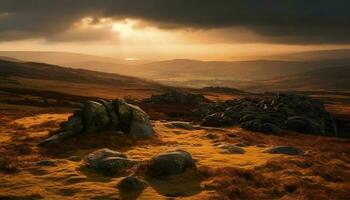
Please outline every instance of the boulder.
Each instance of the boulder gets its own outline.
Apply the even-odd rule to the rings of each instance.
[[[263,131],[261,132],[268,133],[276,134],[281,132],[281,130],[277,125],[270,123],[264,123],[263,126]]]
[[[84,104],[83,111],[83,118],[84,122],[85,132],[89,133],[96,132],[103,130],[109,125],[110,121],[110,119],[108,115],[107,110],[104,105],[100,103],[92,101],[88,101]]]
[[[252,121],[247,121],[240,124],[241,127],[247,130],[257,132],[263,132],[264,128],[263,125],[260,120],[250,120]]]
[[[303,154],[303,151],[298,148],[294,147],[286,146],[281,146],[277,147],[273,147],[263,151],[264,153],[277,154],[294,155],[299,155]]]
[[[289,130],[302,133],[317,134],[324,134],[324,130],[320,125],[315,122],[312,121],[312,120],[305,117],[294,116],[294,117],[287,118],[289,119],[285,122],[285,126],[287,130]]]
[[[120,128],[125,132],[129,132],[130,130],[130,125],[132,117],[132,112],[130,106],[124,100],[120,100],[116,102],[118,104],[117,109],[118,107],[117,113],[119,117],[121,123]]]
[[[116,107],[114,106],[116,106],[114,102],[111,102],[103,100],[99,100],[99,104],[100,102],[106,109],[108,116],[110,120],[112,129],[117,130],[119,130],[119,119],[116,112],[115,113]]]
[[[148,170],[151,175],[155,177],[161,177],[179,174],[183,173],[186,169],[190,168],[195,166],[195,162],[192,158],[191,154],[185,151],[181,150],[175,150],[177,151],[168,152],[160,154],[152,158],[149,165]]]
[[[136,138],[150,138],[154,136],[154,132],[151,121],[149,120],[149,116],[141,109],[138,107],[133,105],[129,105],[129,107],[131,111],[131,116],[132,116],[131,120],[130,131],[130,135]]]
[[[120,172],[131,166],[133,163],[133,161],[127,159],[126,155],[123,154],[119,152],[108,149],[101,149],[96,151],[95,151],[87,155],[84,160],[85,164],[86,167],[97,170],[100,170],[105,173],[111,173]]]
[[[134,176],[129,176],[125,178],[124,178],[119,182],[117,186],[121,191],[134,192],[143,190],[146,186],[146,183],[143,181]]]

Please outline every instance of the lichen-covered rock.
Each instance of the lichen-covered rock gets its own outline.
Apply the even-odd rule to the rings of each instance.
[[[119,152],[108,149],[101,149],[96,151],[95,151],[87,155],[84,160],[85,164],[86,167],[91,168],[96,170],[100,170],[105,173],[111,173],[120,172],[131,166],[134,162],[128,159],[127,159],[126,155]]]
[[[88,133],[92,133],[111,130],[120,131],[135,138],[149,138],[154,136],[154,132],[151,121],[150,121],[148,116],[141,108],[127,103],[123,100],[117,100],[111,101],[99,100],[98,102],[92,101],[87,101],[81,110],[77,110],[73,115],[69,117],[68,121],[61,123],[59,130],[55,131],[53,135],[40,143],[39,146],[46,146],[55,144],[59,144],[65,139],[78,135]]]
[[[185,151],[181,150],[175,150],[177,151],[168,152],[160,154],[154,157],[150,160],[149,169],[148,167],[149,172],[152,176],[159,177],[168,176],[182,173],[187,169],[195,166],[195,162],[192,158],[191,154]]]
[[[299,155],[303,154],[303,151],[298,148],[294,147],[286,146],[281,146],[277,147],[273,147],[263,151],[264,153],[277,154],[294,155]]]
[[[137,138],[149,138],[154,136],[154,132],[151,121],[150,122],[149,117],[143,110],[136,106],[130,105],[129,105],[131,112],[132,120],[131,118],[130,127],[130,135]]]
[[[130,126],[132,118],[132,111],[129,104],[128,104],[123,100],[119,100],[117,101],[118,107],[118,113],[117,113],[121,122],[121,129],[125,132],[129,132],[130,130]]]
[[[93,152],[87,155],[84,160],[85,160],[86,165],[90,166],[94,168],[98,168],[99,164],[100,164],[100,160],[102,160],[109,157],[116,157],[127,158],[127,156],[125,154],[115,151],[112,150],[107,148],[103,148],[105,149],[100,149]]]
[[[103,130],[109,125],[110,121],[110,119],[108,115],[106,107],[100,103],[92,101],[88,101],[84,104],[83,113],[83,118],[84,122],[85,132],[89,133],[96,132]]]
[[[119,119],[116,112],[114,111],[116,110],[114,102],[107,101],[103,100],[99,100],[99,101],[106,109],[108,116],[110,120],[111,126],[114,130],[119,130]]]

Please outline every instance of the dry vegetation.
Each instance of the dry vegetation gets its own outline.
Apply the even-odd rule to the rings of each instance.
[[[82,168],[82,161],[71,161],[70,156],[82,157],[95,149],[106,147],[126,153],[129,158],[144,161],[144,164],[129,170],[126,174],[134,174],[147,181],[149,185],[142,193],[135,195],[140,199],[163,199],[176,197],[182,199],[350,199],[350,140],[345,139],[287,133],[283,135],[267,135],[245,131],[237,127],[222,128],[207,128],[188,130],[169,126],[169,120],[184,119],[188,121],[192,120],[190,107],[168,106],[148,106],[140,104],[152,117],[158,138],[142,141],[136,141],[113,132],[87,135],[68,140],[64,144],[45,149],[35,146],[71,114],[70,113],[87,97],[67,95],[58,92],[50,93],[36,93],[32,90],[2,90],[0,106],[0,183],[0,199],[104,199],[133,198],[120,192],[116,187],[122,176],[108,176]],[[148,159],[157,154],[168,150],[180,148],[190,152],[197,163],[197,170],[189,170],[185,174],[159,180],[155,180],[147,176],[144,171]],[[350,119],[348,98],[336,98],[328,93],[320,97],[328,100],[329,109],[344,120]],[[305,151],[305,156],[288,156],[268,154],[261,152],[266,148],[279,145],[288,145],[298,147]],[[246,143],[245,154],[224,154],[217,145],[224,143]],[[55,160],[56,164],[52,166],[41,166],[36,163],[43,160]],[[207,96],[227,98],[230,94],[208,93]],[[216,138],[207,138],[208,133],[217,134]],[[144,91],[140,96],[147,96],[149,91]],[[55,101],[64,97],[65,102]],[[54,103],[47,105],[47,101]]]

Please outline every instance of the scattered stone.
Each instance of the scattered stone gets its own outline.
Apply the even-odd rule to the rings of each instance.
[[[169,175],[181,174],[187,169],[191,167],[195,167],[195,163],[190,153],[187,152],[182,150],[175,150],[177,151],[168,152],[160,154],[154,157],[150,160],[149,169],[148,167],[149,173],[153,176],[158,177],[171,176]]]
[[[218,147],[225,150],[224,153],[237,154],[244,154],[245,152],[245,150],[240,147],[230,144],[223,144],[219,146]]]
[[[303,154],[303,151],[295,147],[285,146],[280,146],[278,147],[273,147],[263,151],[264,153],[277,154],[294,155],[299,155]]]
[[[149,138],[154,136],[154,132],[151,121],[150,121],[148,116],[143,110],[136,106],[127,103],[123,100],[119,100],[109,101],[99,100],[99,102],[91,101],[86,102],[81,110],[77,110],[73,115],[69,117],[68,121],[62,123],[59,130],[55,131],[53,135],[40,143],[39,146],[47,146],[55,144],[60,144],[65,139],[73,137],[81,134],[99,132],[108,130],[112,130],[118,132],[122,131],[122,132],[135,138]]]
[[[133,164],[133,161],[127,159],[126,155],[123,154],[119,152],[108,149],[101,149],[96,151],[95,151],[87,155],[84,160],[85,162],[85,166],[96,170],[100,170],[106,173],[111,173],[120,172],[129,167]]]
[[[132,176],[128,176],[120,181],[117,186],[120,190],[124,191],[128,191],[132,192],[139,191],[143,190],[146,186],[146,184],[145,182],[141,180],[136,177]]]

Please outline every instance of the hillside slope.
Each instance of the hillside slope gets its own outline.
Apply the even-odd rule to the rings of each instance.
[[[349,78],[350,70],[350,66],[344,66],[342,67],[336,67],[324,68],[312,70],[307,72],[299,73],[295,75],[272,79],[265,81],[263,81],[261,85],[256,85],[246,89],[255,90],[301,90],[336,90],[341,91],[346,90],[350,90],[350,76]]]
[[[0,83],[1,87],[17,87],[44,90],[57,91],[72,94],[77,94],[87,96],[116,97],[119,95],[125,95],[129,94],[120,92],[122,90],[135,91],[140,90],[145,91],[157,89],[162,86],[158,83],[137,78],[120,75],[77,69],[68,68],[52,65],[40,63],[27,63],[4,61],[0,61],[0,75],[1,79]]]

